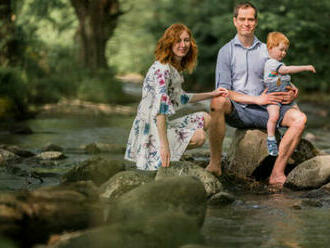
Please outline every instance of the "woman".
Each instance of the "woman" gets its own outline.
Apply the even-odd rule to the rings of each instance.
[[[155,52],[155,56],[156,60],[150,68],[144,80],[143,86],[142,99],[138,107],[137,114],[132,127],[129,137],[125,155],[125,159],[136,162],[137,169],[148,170],[156,170],[161,166],[168,167],[171,161],[178,161],[187,148],[194,148],[202,145],[205,141],[205,132],[210,118],[208,114],[204,112],[198,112],[170,121],[167,116],[173,115],[177,109],[188,103],[192,103],[222,95],[226,97],[228,93],[226,89],[220,88],[211,92],[194,94],[187,94],[182,90],[181,85],[184,82],[182,72],[185,71],[192,72],[196,64],[198,49],[190,31],[184,24],[172,24],[164,33],[158,42]]]

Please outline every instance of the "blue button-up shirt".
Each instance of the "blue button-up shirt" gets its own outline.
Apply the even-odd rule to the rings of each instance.
[[[237,35],[229,42],[220,49],[218,55],[216,69],[216,88],[221,87],[234,91],[249,95],[260,95],[264,89],[263,79],[264,65],[268,58],[267,46],[255,37],[252,46],[246,49],[241,43]]]

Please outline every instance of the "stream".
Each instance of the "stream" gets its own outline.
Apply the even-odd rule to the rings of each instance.
[[[304,247],[329,247],[330,241],[330,201],[324,202],[320,205],[305,206],[301,208],[294,207],[301,194],[306,193],[287,190],[278,194],[259,194],[251,192],[241,191],[234,186],[227,190],[235,196],[235,201],[229,205],[217,208],[208,208],[206,217],[202,232],[208,245],[212,247]],[[38,154],[48,144],[55,144],[63,148],[63,152],[68,158],[47,164],[42,168],[34,165],[33,162],[24,164],[18,162],[17,170],[21,168],[21,173],[12,173],[3,167],[0,167],[0,188],[2,192],[8,191],[29,190],[48,185],[56,185],[60,183],[61,175],[80,162],[92,156],[82,152],[81,146],[96,142],[101,143],[125,145],[134,116],[128,114],[122,115],[117,114],[108,116],[50,115],[42,115],[25,122],[34,132],[30,135],[22,135],[0,132],[0,140],[2,144],[15,145]],[[300,105],[301,109],[306,112],[309,119],[304,136],[310,137],[314,145],[324,152],[330,154],[330,115],[327,108],[305,103]],[[224,144],[224,153],[228,149],[234,129],[228,127]],[[42,176],[43,180],[33,177],[27,171],[32,168]],[[121,157],[123,154],[111,154],[112,157]],[[208,144],[204,144],[204,149],[208,149]]]

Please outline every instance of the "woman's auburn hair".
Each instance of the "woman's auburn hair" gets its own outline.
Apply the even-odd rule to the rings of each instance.
[[[191,74],[197,64],[198,48],[195,41],[189,28],[182,23],[172,24],[172,25],[166,29],[163,35],[159,40],[156,47],[154,54],[156,59],[163,64],[167,64],[168,63],[175,67],[179,71],[183,71],[187,70]],[[176,64],[174,59],[175,55],[172,50],[173,43],[179,42],[181,33],[185,31],[189,34],[190,38],[191,45],[189,51],[182,59],[180,65]]]

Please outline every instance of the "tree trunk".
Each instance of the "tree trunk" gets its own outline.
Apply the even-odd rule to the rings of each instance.
[[[13,65],[17,62],[18,54],[18,46],[19,46],[15,31],[15,16],[12,10],[12,4],[11,0],[0,0],[0,23],[1,27],[0,32],[0,65]]]
[[[106,43],[113,34],[118,22],[118,18],[121,14],[119,7],[119,0],[71,0],[71,3],[74,8],[79,21],[79,27],[77,32],[79,45],[80,45],[79,55],[79,59],[84,67],[94,70],[98,68],[107,68],[107,63],[105,55]]]

